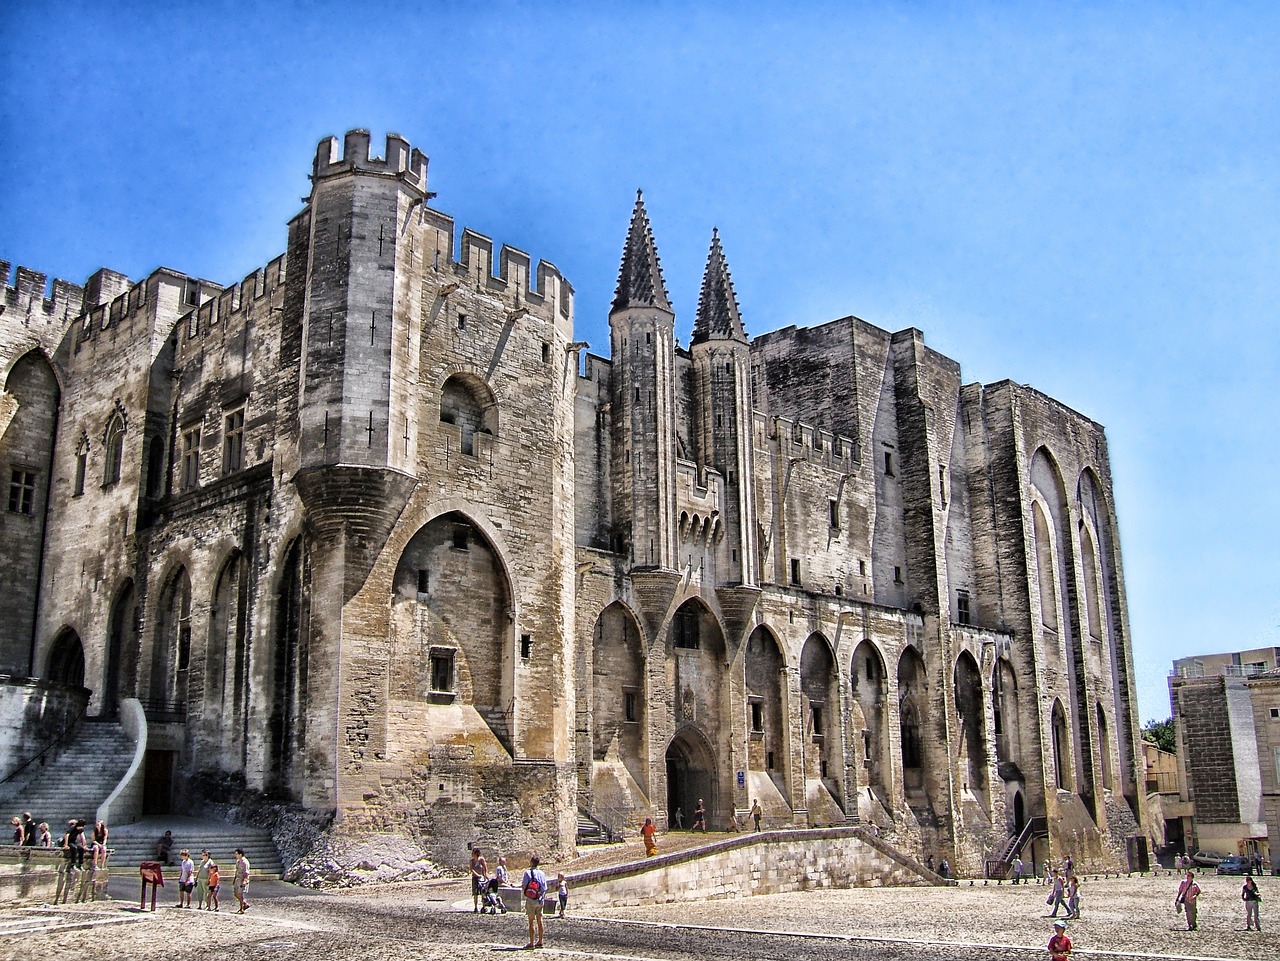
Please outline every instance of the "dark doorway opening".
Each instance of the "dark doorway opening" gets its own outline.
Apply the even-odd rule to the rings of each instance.
[[[700,798],[706,810],[708,829],[720,826],[716,813],[718,809],[715,788],[715,765],[713,755],[701,735],[687,728],[673,739],[666,753],[667,784],[668,788],[667,808],[669,824],[675,825],[677,808],[682,812],[684,826],[692,827],[695,812]]]
[[[165,815],[171,813],[173,775],[176,759],[176,752],[163,750],[146,750],[145,759],[142,811],[143,815]]]
[[[1014,835],[1020,835],[1026,823],[1024,799],[1021,791],[1017,791],[1014,795],[1013,803],[1014,815]]]

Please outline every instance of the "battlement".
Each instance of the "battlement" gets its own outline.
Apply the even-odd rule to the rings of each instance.
[[[676,459],[676,501],[679,535],[684,542],[710,542],[718,539],[723,529],[722,510],[724,495],[724,480],[719,471],[684,459]]]
[[[506,294],[512,297],[514,307],[529,304],[539,306],[553,304],[562,318],[572,319],[574,288],[554,264],[544,260],[538,262],[536,273],[532,271],[532,257],[527,253],[504,243],[499,249],[496,274],[494,268],[494,240],[469,228],[463,228],[455,256],[455,223],[451,216],[427,207],[423,217],[447,239],[447,247],[454,272],[472,286],[500,296]],[[438,270],[446,265],[436,263]]]
[[[179,328],[184,332],[179,347],[179,357],[185,352],[183,344],[232,327],[244,318],[247,311],[256,303],[270,300],[274,291],[284,284],[286,276],[285,265],[286,257],[282,254],[263,267],[253,271],[240,282],[224,288],[202,282],[200,303],[184,313]],[[271,304],[270,310],[280,310],[282,304]]]
[[[9,283],[11,275],[11,263],[0,260],[0,277],[4,283],[3,291],[0,295],[0,302],[6,314],[12,313],[11,322],[63,325],[81,313],[84,301],[84,287],[59,279],[53,279],[51,292],[48,287],[46,274],[19,265],[13,284]]]
[[[372,156],[370,152],[371,137],[369,130],[357,129],[347,132],[344,138],[342,152],[339,157],[337,137],[329,137],[319,142],[313,168],[312,181],[356,171],[397,178],[425,194],[427,190],[427,176],[428,158],[398,134],[389,133],[386,138],[385,157]]]
[[[785,417],[777,416],[770,419],[756,412],[753,416],[753,431],[757,448],[767,448],[771,443],[777,445],[779,452],[785,454],[790,458],[798,458],[837,470],[852,470],[860,460],[856,441],[850,437]]]

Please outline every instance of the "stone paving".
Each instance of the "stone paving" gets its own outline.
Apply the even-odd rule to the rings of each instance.
[[[592,911],[592,917],[573,917],[548,921],[547,954],[616,961],[673,960],[691,958],[885,959],[915,961],[1043,958],[1049,932],[1043,886],[981,885],[969,887],[857,889]],[[470,961],[524,946],[525,922],[517,913],[496,917],[472,915],[465,881],[368,887],[336,893],[293,895],[288,885],[261,888],[248,914],[239,917],[229,896],[218,915],[174,909],[168,888],[156,914],[136,912],[137,901],[50,908],[34,907],[0,910],[0,959],[165,959],[169,961],[262,958],[297,961],[353,958]],[[1069,929],[1082,957],[1270,959],[1280,958],[1280,878],[1263,878],[1263,934],[1244,932],[1239,879],[1204,876],[1200,931],[1187,933],[1172,906],[1176,880],[1168,876],[1088,881],[1082,889],[1084,917]],[[787,938],[786,933],[828,935],[821,938]]]

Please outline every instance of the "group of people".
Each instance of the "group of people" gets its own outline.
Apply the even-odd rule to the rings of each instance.
[[[1198,921],[1198,901],[1203,891],[1195,878],[1194,871],[1187,870],[1185,878],[1181,880],[1175,900],[1175,910],[1185,916],[1188,930],[1196,930]],[[1260,914],[1261,895],[1253,875],[1247,875],[1242,886],[1241,895],[1245,910],[1246,930],[1253,931],[1261,931]]]
[[[108,877],[107,864],[110,851],[107,845],[108,829],[104,821],[98,820],[93,829],[91,839],[88,835],[87,822],[83,819],[69,819],[65,833],[55,842],[47,822],[37,822],[29,811],[20,816],[11,817],[12,843],[18,846],[60,850],[62,855],[58,862],[54,903],[66,903],[73,900],[78,903],[104,898]]]
[[[220,911],[221,869],[207,848],[200,851],[201,862],[198,867],[191,857],[188,849],[181,849],[179,864],[179,899],[177,907],[190,909],[192,905],[192,894],[196,894],[197,910]],[[238,914],[244,914],[250,907],[247,897],[249,882],[250,863],[242,848],[235,851],[235,865],[233,873],[233,892],[238,904]],[[166,831],[160,843],[172,842],[171,832]]]
[[[491,877],[489,873],[487,861],[479,847],[472,847],[470,862],[474,913],[484,913],[488,910],[494,913],[505,913],[506,909],[501,897],[501,889],[510,883],[505,857],[500,856]],[[521,897],[527,918],[529,937],[525,949],[542,948],[544,939],[543,917],[548,884],[547,876],[540,868],[540,859],[536,854],[530,857],[529,867],[523,874],[520,885]],[[556,877],[558,916],[564,919],[569,897],[567,878],[559,872]]]

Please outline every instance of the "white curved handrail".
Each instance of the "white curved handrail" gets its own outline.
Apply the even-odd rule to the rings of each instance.
[[[144,765],[148,731],[144,710],[139,700],[135,698],[126,698],[120,702],[120,722],[123,729],[134,740],[134,752],[129,768],[117,786],[97,810],[97,819],[109,825],[134,823],[140,817],[143,786]]]

